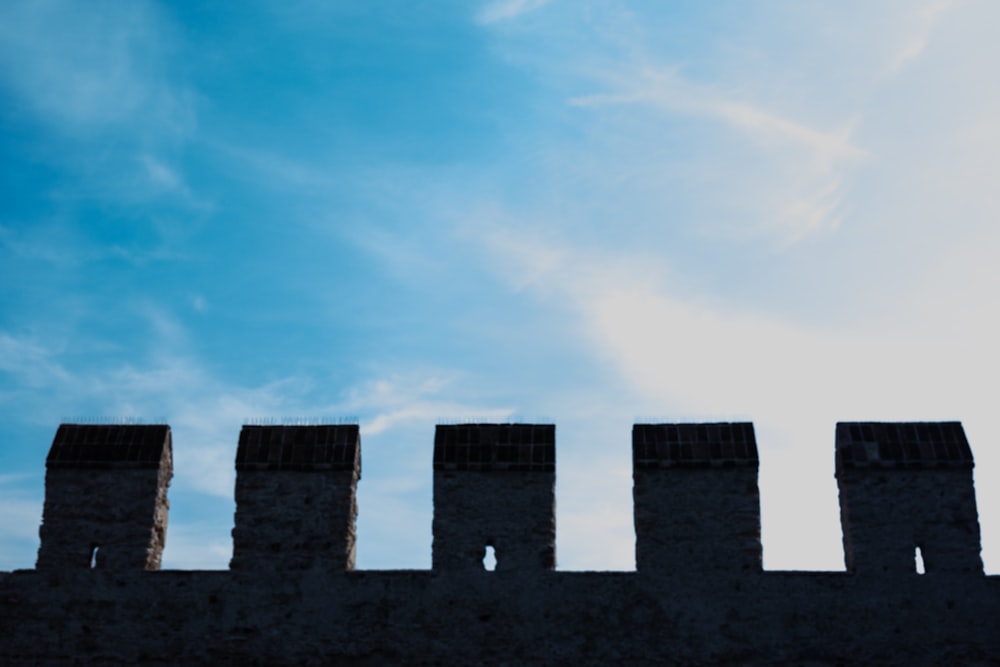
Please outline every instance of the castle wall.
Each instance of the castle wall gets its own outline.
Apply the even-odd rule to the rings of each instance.
[[[431,571],[335,572],[311,571],[262,573],[251,580],[235,579],[229,572],[188,572],[128,573],[19,571],[0,578],[0,664],[9,665],[279,665],[562,665],[849,666],[985,666],[1000,664],[1000,578],[983,576],[861,577],[847,573],[749,573],[738,578],[685,577],[663,578],[636,572],[538,572],[530,576],[499,571],[446,574]]]
[[[352,571],[354,490],[361,469],[357,427],[246,427],[240,438],[232,572],[146,572],[134,558],[122,567],[84,567],[78,555],[59,561],[54,534],[90,535],[130,524],[109,504],[78,510],[70,505],[80,499],[130,498],[143,509],[140,530],[119,532],[133,546],[163,525],[152,507],[166,489],[169,431],[118,431],[107,448],[110,431],[59,429],[50,454],[44,530],[38,569],[0,573],[0,665],[514,665],[971,665],[1000,665],[1000,577],[983,575],[970,473],[972,455],[959,424],[838,424],[837,463],[849,571],[805,573],[761,571],[756,447],[751,424],[638,424],[633,432],[638,569],[633,572],[558,572],[554,568],[554,426],[473,424],[439,427],[435,439],[434,567],[428,571]],[[483,571],[482,547],[495,541],[498,571]],[[912,562],[914,543],[926,549],[926,575],[917,575]]]

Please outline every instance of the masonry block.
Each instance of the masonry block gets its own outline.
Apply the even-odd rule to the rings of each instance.
[[[94,425],[62,424],[58,429],[46,461],[46,487],[37,568],[101,568],[117,570],[159,570],[165,541],[169,507],[167,491],[172,474],[172,452],[170,428],[166,425]]]
[[[752,423],[703,423],[699,424],[636,424],[633,428],[633,487],[636,540],[636,569],[644,573],[679,574],[704,571],[713,573],[759,571],[762,565],[758,479],[759,462]]]
[[[839,493],[846,568],[851,572],[878,574],[912,573],[916,571],[915,556],[918,548],[926,573],[982,573],[980,533],[972,473],[975,461],[960,422],[911,422],[907,423],[843,422],[836,426],[836,471]]]
[[[315,426],[244,426],[240,434],[236,460],[236,508],[233,534],[233,556],[229,567],[234,570],[350,570],[354,569],[357,512],[356,491],[361,469],[359,429],[357,425],[319,425]]]
[[[494,549],[497,570],[526,572],[552,570],[555,566],[555,426],[524,424],[437,425],[434,448],[434,504],[432,566],[434,570],[462,572],[482,570],[486,546]]]

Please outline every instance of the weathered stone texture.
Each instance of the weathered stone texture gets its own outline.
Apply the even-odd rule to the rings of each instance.
[[[638,425],[633,433],[638,572],[554,572],[554,428],[550,426],[470,425],[439,428],[435,441],[434,568],[430,571],[350,571],[347,550],[353,543],[353,491],[361,464],[356,431],[335,429],[244,431],[239,444],[234,572],[145,572],[139,567],[89,569],[72,560],[33,570],[0,573],[0,665],[523,665],[797,665],[834,667],[852,665],[1000,665],[1000,577],[985,576],[978,560],[969,560],[973,532],[978,559],[978,529],[967,456],[953,427],[920,425],[921,456],[881,445],[915,425],[838,425],[837,473],[854,566],[848,572],[761,572],[755,448],[750,424],[714,425]],[[45,515],[51,531],[72,500],[122,483],[123,493],[148,508],[164,475],[137,477],[135,468],[62,468],[50,464]],[[108,504],[107,514],[65,524],[70,531],[123,523]],[[495,540],[498,571],[482,571],[482,546]],[[927,575],[917,575],[913,562],[914,543],[926,548]]]
[[[482,570],[486,546],[494,547],[497,570],[542,570],[555,568],[555,533],[554,496],[551,473],[528,473],[463,471],[459,472],[434,472],[435,511],[433,529],[432,566],[435,570],[459,571]]]
[[[1000,663],[1000,577],[938,575],[870,578],[844,573],[747,573],[734,579],[689,576],[649,577],[642,573],[500,572],[348,572],[337,574],[316,571],[263,572],[249,580],[226,572],[13,572],[0,580],[0,665],[470,665],[876,665],[995,665]]]

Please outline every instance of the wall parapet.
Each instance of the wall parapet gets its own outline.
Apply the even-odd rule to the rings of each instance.
[[[273,568],[289,570],[319,569],[341,571],[354,569],[356,549],[357,485],[361,472],[360,435],[358,425],[270,426],[247,425],[241,430],[236,457],[236,509],[233,532],[233,556],[229,566],[234,570],[258,572]]]
[[[39,569],[64,568],[159,569],[165,544],[169,506],[167,491],[172,475],[172,440],[168,425],[101,425],[63,424],[58,428],[46,461],[46,490],[37,563]]]
[[[247,426],[241,431],[236,456],[236,506],[232,571],[141,571],[158,568],[166,527],[166,489],[173,468],[170,427],[62,425],[56,433],[47,464],[45,504],[37,569],[0,573],[0,628],[0,665],[305,665],[440,664],[637,665],[989,665],[1000,664],[1000,578],[983,574],[970,448],[959,423],[838,423],[836,457],[847,572],[764,572],[760,566],[759,463],[753,424],[636,424],[632,433],[637,572],[556,572],[555,565],[555,427],[550,424],[465,424],[437,427],[434,440],[434,567],[425,571],[352,571],[361,453],[358,426]],[[482,553],[487,545],[497,551],[497,573],[483,573]],[[913,548],[923,549],[928,576],[915,576]]]
[[[927,572],[982,573],[980,534],[972,475],[975,460],[960,422],[945,422],[841,422],[836,425],[835,470],[840,498],[845,563],[850,573],[912,572],[915,556],[921,556]],[[752,422],[635,424],[632,433],[634,517],[637,569],[646,573],[759,571],[762,567],[757,444]],[[248,425],[241,429],[235,459],[237,508],[234,521],[232,569],[257,570],[270,567],[354,569],[357,511],[356,489],[361,473],[360,429],[356,424],[318,425]],[[59,426],[47,457],[46,497],[37,567],[126,567],[158,569],[166,537],[168,485],[172,476],[172,445],[169,425],[65,424]],[[555,425],[471,423],[437,426],[433,446],[434,508],[432,560],[434,571],[482,569],[485,549],[497,551],[497,569],[526,571],[555,568]]]
[[[920,422],[898,423],[872,422],[841,422],[836,427],[836,473],[840,502],[845,564],[849,571],[867,575],[884,576],[888,574],[913,572],[918,556],[927,573],[978,574],[983,573],[980,532],[972,472],[975,461],[960,422]]]
[[[703,423],[699,424],[636,424],[633,428],[633,483],[636,568],[642,573],[663,576],[709,573],[719,575],[760,570],[762,566],[758,477],[759,461],[753,425],[749,423]]]
[[[479,424],[438,425],[435,432],[433,493],[434,499],[432,566],[433,570],[456,572],[482,570],[487,550],[493,550],[497,571],[526,573],[555,569],[555,426],[550,424]]]

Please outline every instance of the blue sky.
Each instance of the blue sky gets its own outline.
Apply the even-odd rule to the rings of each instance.
[[[240,3],[12,0],[0,4],[0,433],[0,570],[33,566],[43,497],[44,458],[59,422],[74,419],[166,418],[174,430],[175,466],[165,568],[225,568],[229,557],[235,446],[242,423],[259,419],[360,420],[363,450],[357,566],[364,568],[430,567],[432,429],[438,422],[536,420],[557,423],[557,558],[562,569],[632,569],[630,427],[636,421],[754,420],[760,449],[764,558],[768,569],[841,569],[843,565],[833,461],[835,421],[962,419],[972,445],[987,571],[1000,573],[1000,427],[996,426],[1000,205],[999,5],[988,0],[661,2],[535,0],[340,3],[297,0]]]

